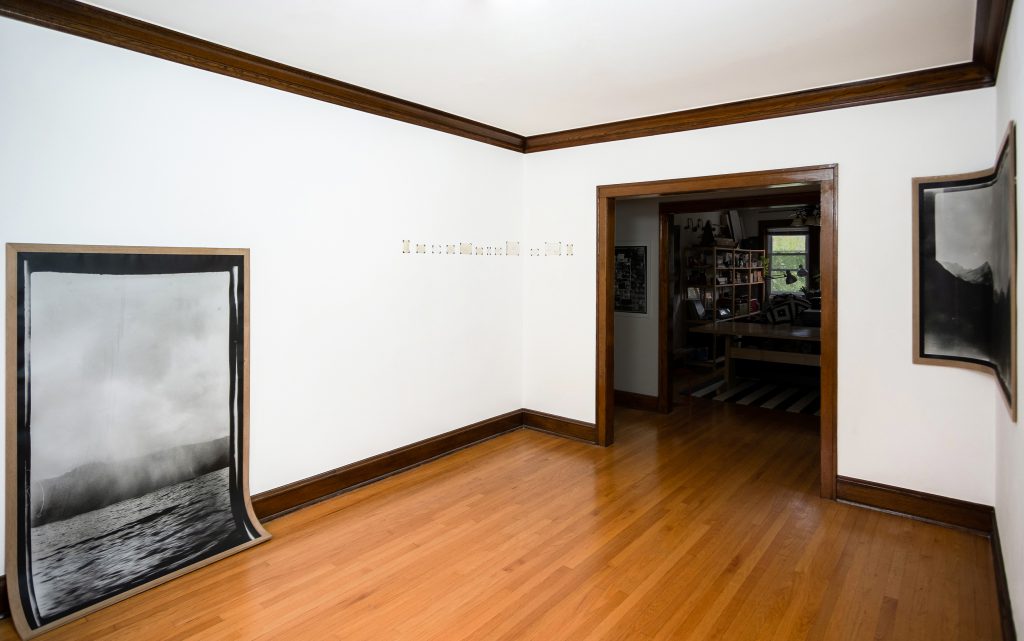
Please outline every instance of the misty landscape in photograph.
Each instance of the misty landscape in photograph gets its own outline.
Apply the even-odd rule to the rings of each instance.
[[[1012,372],[1011,243],[1011,182],[1007,163],[1001,163],[999,173],[994,180],[969,184],[938,186],[924,189],[920,214],[921,236],[920,274],[921,292],[921,333],[923,357],[948,357],[985,363],[993,367],[1004,389],[1009,390]]]
[[[232,455],[233,370],[230,365],[231,277],[228,271],[162,274],[106,274],[42,271],[31,273],[24,292],[31,416],[30,429],[28,544],[30,551],[29,580],[36,612],[41,620],[52,620],[253,539],[238,515],[241,489],[231,483]]]

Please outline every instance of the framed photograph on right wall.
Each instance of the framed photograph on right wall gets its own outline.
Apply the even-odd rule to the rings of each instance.
[[[1011,122],[993,168],[973,173],[913,179],[914,199],[914,363],[972,368],[993,373],[998,381],[1012,416],[1016,421],[1016,174],[1015,125]]]

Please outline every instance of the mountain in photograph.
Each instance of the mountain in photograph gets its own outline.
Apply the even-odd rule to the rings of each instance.
[[[993,352],[992,327],[994,292],[992,270],[987,262],[977,267],[968,269],[956,263],[941,263],[933,259],[925,259],[921,265],[921,304],[922,326],[926,348],[932,354],[991,361]]]
[[[951,274],[959,279],[973,284],[990,285],[993,283],[993,270],[987,261],[978,267],[971,269],[966,268],[955,262],[940,262],[938,263]]]
[[[185,445],[122,461],[87,463],[57,477],[34,482],[31,488],[32,515],[30,521],[32,528],[66,519],[129,499],[139,497],[158,489],[186,481],[228,466],[230,461],[230,450],[228,436],[201,443]]]
[[[1011,378],[1013,346],[1012,329],[1012,308],[1009,290],[1009,282],[1003,288],[995,290],[992,306],[992,316],[993,322],[991,332],[992,361],[995,366],[1001,384],[1008,395],[1012,383]]]

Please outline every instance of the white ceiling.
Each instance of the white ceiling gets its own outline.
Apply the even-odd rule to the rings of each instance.
[[[531,135],[959,63],[972,58],[975,0],[497,0],[91,0],[91,4],[260,56],[522,134]]]

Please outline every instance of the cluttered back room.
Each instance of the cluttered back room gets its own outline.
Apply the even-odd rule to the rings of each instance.
[[[697,2],[479,3],[156,3],[143,0],[0,0],[0,238],[6,245],[5,312],[6,470],[0,640],[534,639],[1015,639],[1024,591],[1024,433],[1017,420],[1017,122],[1024,113],[1021,13],[1005,0]]]
[[[820,333],[822,304],[820,262],[820,191],[815,185],[769,189],[751,189],[680,198],[671,196],[623,201],[617,205],[616,232],[616,357],[616,393],[620,404],[641,408],[669,407],[659,396],[658,377],[669,376],[665,388],[673,402],[687,395],[761,407],[820,415]],[[658,271],[651,290],[658,293],[664,275],[668,310],[667,323],[656,322],[662,300],[652,300],[653,309],[647,310],[647,261]],[[656,350],[667,347],[667,371],[661,373]]]

